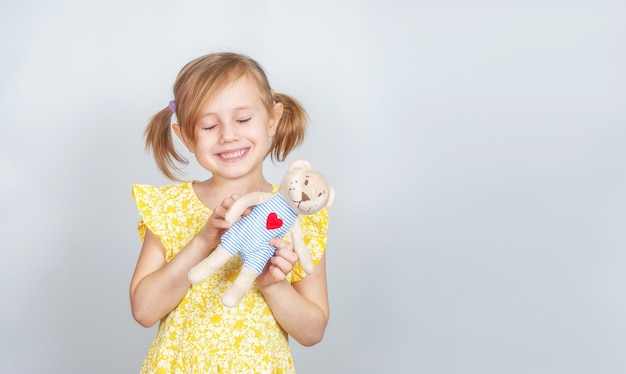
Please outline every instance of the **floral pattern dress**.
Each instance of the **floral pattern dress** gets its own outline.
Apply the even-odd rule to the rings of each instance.
[[[225,307],[221,302],[222,295],[238,275],[242,262],[240,256],[234,256],[220,270],[201,283],[191,286],[178,306],[160,321],[156,334],[142,366],[141,373],[295,373],[287,335],[274,318],[261,293],[254,286],[239,304],[232,308]],[[147,228],[158,237],[164,245],[168,263],[202,228],[212,213],[198,198],[193,189],[193,181],[157,187],[137,184],[132,186],[132,195],[137,205],[141,218],[137,225],[142,242]],[[318,213],[300,218],[305,242],[316,265],[325,251],[328,225],[328,209],[323,209]],[[287,276],[288,281],[295,282],[307,276],[298,262]],[[290,240],[288,233],[286,240]]]

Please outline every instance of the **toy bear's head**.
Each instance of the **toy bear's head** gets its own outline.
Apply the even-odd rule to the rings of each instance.
[[[314,214],[323,208],[331,206],[335,194],[333,189],[328,183],[324,175],[316,171],[312,170],[310,163],[304,160],[294,160],[291,163],[287,172],[281,182],[277,192],[281,195],[297,214],[306,215]]]

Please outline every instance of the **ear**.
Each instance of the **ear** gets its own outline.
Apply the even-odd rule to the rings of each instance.
[[[179,124],[173,124],[172,127],[174,131],[177,136],[186,147],[193,155],[194,151],[194,148],[192,143],[187,140],[185,136],[183,136],[181,128]]]
[[[289,170],[301,169],[306,170],[311,170],[311,166],[309,162],[305,160],[301,159],[297,159],[295,160],[294,160],[290,163]]]
[[[329,194],[327,202],[325,206],[327,208],[331,207],[331,206],[334,201],[335,196],[335,192],[333,188],[331,187],[329,187]]]
[[[271,137],[275,135],[277,127],[283,114],[284,108],[283,104],[281,103],[275,103],[270,113],[270,120],[268,128],[268,135]]]

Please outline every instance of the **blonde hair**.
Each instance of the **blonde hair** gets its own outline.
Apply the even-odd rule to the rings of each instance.
[[[216,92],[229,83],[245,75],[249,76],[257,83],[262,101],[269,113],[275,103],[282,103],[284,110],[267,154],[281,162],[296,148],[303,142],[308,119],[307,114],[301,103],[291,96],[281,93],[276,93],[272,90],[264,70],[258,62],[245,55],[229,52],[221,52],[202,56],[191,61],[184,66],[179,73],[173,87],[176,114],[181,130],[181,135],[191,142],[195,141],[195,126],[201,115],[201,110]],[[159,169],[165,176],[172,180],[179,180],[176,175],[182,170],[178,164],[187,165],[188,161],[174,148],[171,125],[172,109],[168,105],[155,114],[149,121],[144,133],[146,148],[152,151]]]

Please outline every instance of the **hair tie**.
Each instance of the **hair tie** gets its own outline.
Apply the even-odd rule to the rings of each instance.
[[[172,113],[176,113],[176,102],[173,100],[169,102],[168,106]]]

